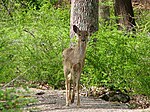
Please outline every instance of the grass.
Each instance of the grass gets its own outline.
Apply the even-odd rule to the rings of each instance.
[[[30,97],[26,97],[25,94],[29,94],[30,93],[26,90],[24,90],[24,92],[20,90],[16,90],[15,88],[9,88],[5,90],[0,90],[0,111],[5,112],[16,112],[14,111],[20,112],[22,111],[21,108],[22,107],[26,106],[27,104],[35,102],[36,100]]]

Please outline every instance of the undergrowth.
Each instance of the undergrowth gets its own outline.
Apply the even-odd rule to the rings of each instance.
[[[90,41],[88,45],[86,58],[86,62],[83,74],[82,80],[85,85],[105,86],[109,88],[115,89],[119,89],[125,92],[130,91],[134,93],[144,94],[149,96],[150,94],[150,66],[149,68],[150,62],[150,52],[149,54],[150,45],[147,43],[150,43],[150,39],[147,34],[143,32],[140,34],[135,35],[135,38],[132,37],[132,35],[124,35],[124,32],[119,31],[115,28],[112,29],[108,27],[105,28],[100,28],[99,31],[92,36],[91,39],[92,40],[96,39],[96,43],[95,41]]]
[[[10,88],[5,90],[0,90],[0,111],[5,112],[13,112],[17,111],[18,112],[22,112],[21,107],[25,106],[30,103],[36,102],[36,100],[30,97],[25,96],[25,94],[29,93],[25,90],[23,90],[27,92],[20,91],[13,88]]]
[[[62,52],[65,48],[69,46],[69,42],[70,16],[69,6],[59,7],[58,8],[54,7],[49,3],[43,3],[38,9],[34,7],[22,8],[17,5],[14,9],[12,13],[12,17],[9,16],[4,8],[3,9],[0,14],[1,17],[0,24],[0,83],[5,83],[9,82],[13,79],[21,74],[23,74],[20,76],[30,81],[44,82],[55,88],[59,88],[64,86],[64,81],[62,61]],[[81,83],[86,86],[92,86],[90,85],[101,86],[105,86],[116,89],[120,89],[123,91],[130,91],[134,93],[144,94],[150,96],[150,51],[149,21],[149,17],[146,12],[143,11],[142,15],[136,19],[137,23],[137,29],[136,34],[127,34],[122,31],[118,31],[113,18],[110,20],[113,25],[103,26],[99,26],[99,31],[94,34],[90,39],[87,49],[86,60],[84,69],[82,75],[81,79]],[[96,41],[92,41],[95,39],[96,37]],[[146,15],[143,17],[144,13]]]

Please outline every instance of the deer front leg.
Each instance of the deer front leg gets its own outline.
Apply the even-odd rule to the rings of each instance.
[[[66,106],[69,106],[69,90],[68,92],[69,88],[69,82],[68,77],[69,71],[65,68],[67,67],[64,67],[64,71],[65,81],[66,93]]]
[[[68,101],[70,105],[71,102],[71,72],[68,76]]]
[[[79,88],[79,81],[77,81],[77,106],[80,107],[80,101]]]
[[[76,88],[77,92],[77,106],[80,107],[80,98],[79,91],[80,81],[80,77],[81,73],[80,73],[78,74],[77,75],[76,86],[77,90]]]
[[[75,93],[75,87],[76,86],[75,82],[76,84],[75,79],[73,79],[73,88],[71,96],[71,103],[74,103]]]
[[[69,106],[69,102],[68,95],[68,79],[67,77],[65,82],[66,90],[66,106]]]

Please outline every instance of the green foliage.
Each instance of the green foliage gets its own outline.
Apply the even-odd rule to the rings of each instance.
[[[33,9],[31,9],[27,12],[23,12],[22,10],[18,10],[14,13],[13,20],[6,20],[8,21],[1,20],[2,26],[1,24],[0,36],[1,34],[0,43],[0,57],[1,55],[0,62],[0,73],[1,75],[0,82],[7,82],[11,80],[20,74],[24,72],[26,73],[23,76],[30,80],[47,82],[51,85],[55,87],[59,87],[62,86],[63,77],[62,62],[62,51],[67,44],[65,43],[70,40],[66,38],[69,38],[69,12],[67,8],[59,9],[55,10],[54,8],[48,8],[49,4],[45,4],[41,9],[37,11]]]
[[[15,6],[12,11],[12,18],[6,14],[8,13],[3,7],[0,14],[1,18],[0,23],[0,71],[1,78],[0,79],[0,83],[4,82],[5,83],[10,81],[19,75],[22,74],[23,77],[29,80],[44,82],[48,83],[55,88],[58,88],[64,86],[64,80],[62,62],[62,53],[63,49],[69,46],[69,25],[70,19],[69,14],[70,14],[68,6],[63,7],[59,8],[53,7],[53,4],[44,0],[41,4],[41,0],[38,0],[40,8],[37,11],[37,7],[31,6],[28,4],[27,0],[21,1],[15,1]],[[101,25],[99,31],[92,36],[88,44],[85,67],[81,79],[81,83],[85,84],[86,86],[90,85],[94,85],[99,86],[99,85],[106,86],[112,88],[124,90],[131,90],[138,93],[142,94],[146,94],[150,96],[150,84],[149,80],[150,70],[150,55],[149,51],[150,47],[150,38],[148,34],[150,25],[149,24],[149,16],[140,15],[137,20],[137,34],[129,34],[117,30],[117,25],[114,24],[115,18],[111,17],[110,23],[115,25],[105,26]],[[28,7],[23,9],[20,2],[27,3]],[[92,40],[97,37],[97,42]],[[142,14],[147,14],[147,12]],[[134,36],[135,38],[131,37]]]
[[[17,91],[14,89],[7,89],[4,91],[5,90],[0,90],[0,111],[4,112],[8,111],[6,112],[15,112],[17,110],[18,112],[22,111],[20,109],[20,107],[24,106],[29,103],[34,102],[36,102],[32,99],[34,98],[29,98],[22,96],[24,95],[18,95],[20,94],[24,94],[26,93],[22,93],[18,91]]]
[[[110,26],[101,28],[100,28],[98,32],[91,37],[91,40],[97,38],[97,41],[92,42],[92,40],[88,45],[86,61],[85,67],[85,71],[83,75],[83,79],[84,83],[88,83],[87,85],[91,84],[92,85],[96,85],[105,86],[116,89],[127,90],[129,91],[132,90],[135,92],[144,93],[148,95],[149,95],[150,89],[149,74],[150,76],[150,55],[149,51],[150,47],[149,42],[150,44],[150,39],[146,32],[145,32],[135,35],[136,38],[133,38],[132,35],[125,35],[125,33],[117,30],[115,27],[111,26],[114,28],[109,28]]]

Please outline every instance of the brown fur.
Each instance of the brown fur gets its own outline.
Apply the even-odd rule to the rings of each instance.
[[[81,76],[82,69],[84,66],[84,62],[85,58],[86,48],[88,37],[88,32],[86,31],[80,31],[78,27],[74,25],[73,28],[74,32],[78,35],[78,44],[74,47],[65,49],[63,52],[63,58],[64,74],[65,78],[66,94],[66,105],[69,106],[69,104],[74,102],[75,92],[75,88],[76,86],[77,96],[77,106],[80,106],[79,88],[80,78],[80,74]],[[71,89],[71,81],[73,85],[73,88],[71,92]]]

